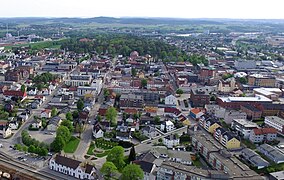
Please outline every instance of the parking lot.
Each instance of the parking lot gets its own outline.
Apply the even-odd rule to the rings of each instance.
[[[35,167],[41,168],[42,167],[48,162],[49,156],[47,157],[40,157],[36,155],[28,153],[26,153],[22,151],[15,150],[11,147],[6,147],[6,149],[9,148],[7,151],[9,155],[10,155],[16,159],[20,161],[24,162],[31,165]]]
[[[30,134],[32,138],[34,138],[39,141],[42,142],[44,142],[48,144],[52,143],[53,139],[54,141],[55,135],[57,133],[53,132],[50,132],[46,130],[42,131],[40,130],[38,131],[29,131],[29,135]]]

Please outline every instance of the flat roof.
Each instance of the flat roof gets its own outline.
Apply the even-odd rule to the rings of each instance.
[[[272,102],[272,100],[264,96],[260,95],[256,95],[255,97],[217,97],[220,99],[224,102]]]
[[[284,179],[284,171],[280,171],[276,172],[270,173],[270,175],[277,179]]]
[[[258,126],[256,123],[249,121],[245,119],[234,119],[232,120],[238,123],[247,128],[259,127]]]
[[[266,116],[265,119],[267,119],[271,121],[273,121],[277,123],[282,125],[283,127],[284,123],[284,119],[281,118],[277,116]]]

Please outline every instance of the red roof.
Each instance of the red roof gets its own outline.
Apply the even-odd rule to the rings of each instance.
[[[77,91],[77,87],[69,87],[69,91]]]
[[[259,129],[255,128],[257,129],[253,129],[255,135],[270,134],[276,134],[277,132],[278,131],[274,128],[263,128]]]
[[[164,110],[165,113],[172,113],[176,115],[178,115],[182,112],[181,111],[175,108],[169,107],[165,107]]]
[[[100,108],[98,112],[99,115],[101,116],[105,116],[107,109]]]
[[[198,108],[194,108],[190,110],[192,113],[197,114],[202,111]]]
[[[125,109],[124,112],[128,114],[137,114],[138,111],[136,109],[132,109],[128,108],[129,109]]]
[[[24,97],[28,96],[27,95],[27,93],[25,92],[14,90],[5,90],[3,93],[3,95],[8,96]]]

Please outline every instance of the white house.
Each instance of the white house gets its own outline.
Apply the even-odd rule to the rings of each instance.
[[[0,134],[2,138],[7,138],[11,136],[12,135],[12,131],[10,127],[8,126],[7,121],[0,121]]]
[[[180,140],[178,136],[174,135],[169,135],[163,138],[163,143],[166,147],[171,148],[172,148],[179,145]]]
[[[165,104],[168,105],[172,105],[176,106],[177,100],[177,99],[174,95],[170,95],[166,97],[165,98]]]
[[[18,122],[16,121],[10,121],[9,124],[9,128],[10,126],[11,130],[17,130],[19,126]]]
[[[37,88],[31,88],[28,92],[27,90],[28,95],[33,96],[35,96],[36,95],[38,91],[37,92]]]
[[[41,114],[41,118],[51,118],[51,110],[47,109],[46,109],[42,111]]]
[[[32,126],[32,128],[39,129],[42,127],[42,121],[38,119],[36,120],[31,124]]]
[[[45,88],[41,90],[40,93],[42,95],[47,96],[51,94],[51,90],[49,88]]]
[[[172,121],[168,120],[166,121],[164,121],[161,125],[161,130],[164,131],[168,132],[174,130],[175,128],[175,127]]]
[[[96,172],[96,168],[92,165],[88,164],[84,164],[80,161],[76,160],[66,157],[62,156],[57,154],[55,157],[50,159],[49,164],[49,168],[52,170],[74,177],[78,179],[89,179],[87,180],[97,179]]]
[[[18,117],[22,118],[25,122],[29,117],[27,112],[22,112]]]
[[[102,138],[104,135],[104,131],[100,124],[99,123],[95,125],[94,124],[93,131],[93,137],[97,139],[98,138]]]

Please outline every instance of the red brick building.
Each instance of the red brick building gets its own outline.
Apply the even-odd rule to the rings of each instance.
[[[251,120],[260,119],[262,114],[262,111],[261,111],[255,107],[251,105],[247,104],[241,106],[241,111],[245,112],[247,114],[247,118]]]

